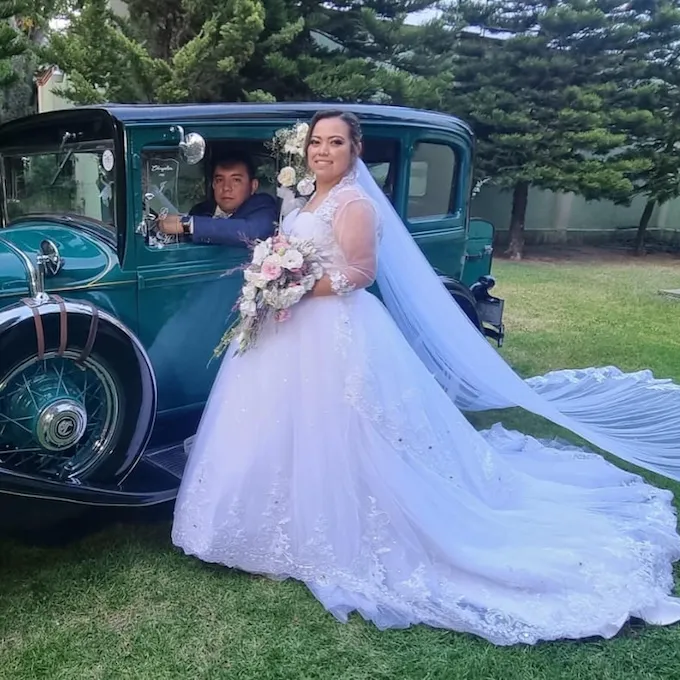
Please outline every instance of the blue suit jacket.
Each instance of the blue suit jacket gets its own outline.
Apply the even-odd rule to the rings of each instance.
[[[273,234],[278,216],[278,208],[276,200],[271,195],[263,193],[256,193],[250,197],[228,218],[212,217],[216,208],[216,203],[212,199],[196,205],[191,210],[189,214],[193,217],[193,232],[192,241],[196,243],[246,247],[249,241],[267,238]]]

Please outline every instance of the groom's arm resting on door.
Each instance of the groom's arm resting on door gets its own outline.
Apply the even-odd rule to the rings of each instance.
[[[203,215],[175,216],[168,217],[163,220],[162,229],[165,233],[185,234],[193,243],[244,247],[253,241],[266,239],[273,234],[278,213],[276,201],[272,196],[263,193],[253,195],[229,217],[215,217]]]
[[[192,242],[197,243],[236,246],[243,246],[253,241],[266,239],[274,233],[274,227],[278,214],[276,200],[268,194],[263,193],[252,195],[232,216],[227,218],[218,217],[192,216],[193,225]]]
[[[364,197],[350,195],[343,201],[341,200],[333,221],[333,233],[341,255],[338,261],[329,267],[326,274],[319,280],[311,292],[312,296],[344,295],[358,289],[370,287],[375,280],[377,268],[376,252],[377,248],[377,230],[378,220],[374,205]]]

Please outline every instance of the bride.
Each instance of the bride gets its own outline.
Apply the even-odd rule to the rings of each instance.
[[[678,467],[678,387],[643,373],[626,375],[611,369],[555,373],[527,383],[518,377],[458,310],[360,159],[361,130],[352,114],[328,111],[314,116],[307,141],[307,163],[316,176],[316,192],[307,204],[288,213],[281,227],[286,234],[313,239],[332,263],[311,293],[293,308],[291,320],[265,328],[253,350],[224,360],[191,449],[176,505],[172,539],[187,555],[277,579],[294,578],[302,581],[329,612],[342,622],[355,611],[382,629],[421,623],[476,634],[498,645],[616,634],[631,616],[662,626],[680,620],[680,601],[672,596],[672,563],[680,557],[680,545],[671,493],[651,486],[591,453],[554,442],[543,442],[497,426],[479,434],[458,410],[518,405],[555,421],[620,457],[672,476]],[[364,289],[377,280],[384,304]]]

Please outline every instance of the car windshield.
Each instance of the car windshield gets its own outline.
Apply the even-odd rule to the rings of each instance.
[[[115,208],[114,157],[111,144],[89,145],[71,145],[56,149],[26,153],[18,152],[3,156],[7,214],[10,221],[25,215],[40,213],[79,215],[96,220],[114,230]]]

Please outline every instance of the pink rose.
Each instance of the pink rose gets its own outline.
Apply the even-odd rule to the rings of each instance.
[[[282,272],[282,268],[274,259],[266,258],[262,265],[260,272],[264,279],[268,281],[272,281],[276,279],[280,276]]]
[[[291,317],[291,313],[290,309],[284,309],[278,310],[275,314],[275,322],[283,322],[287,320]]]

